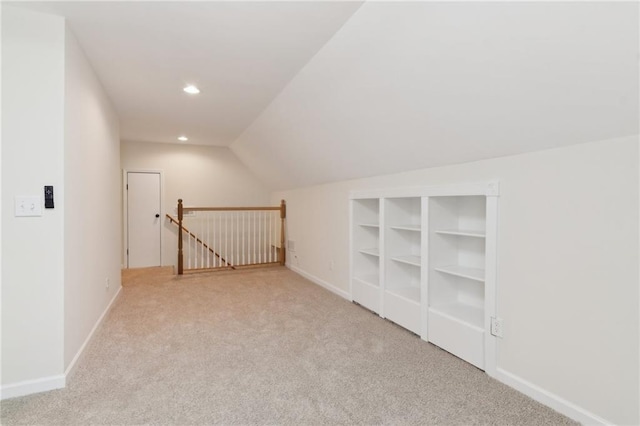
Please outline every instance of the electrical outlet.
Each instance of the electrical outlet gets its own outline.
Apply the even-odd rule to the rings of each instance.
[[[503,321],[501,318],[491,317],[491,334],[497,337],[503,338]]]
[[[290,252],[295,252],[295,241],[293,240],[288,240],[287,243],[287,247]]]
[[[105,278],[105,289],[108,290],[110,286],[110,280],[109,278]]]
[[[333,271],[334,267],[334,262],[335,261],[331,260],[329,262],[329,270],[332,271]]]

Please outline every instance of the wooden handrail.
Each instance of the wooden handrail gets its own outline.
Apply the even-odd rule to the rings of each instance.
[[[182,230],[186,232],[205,248],[232,269],[236,269],[232,264],[228,262],[210,247],[193,233],[183,226],[179,225],[179,220],[175,218],[168,214],[165,215],[171,222],[177,224],[175,225],[181,226]]]
[[[277,211],[281,210],[281,207],[266,206],[268,207],[183,207],[183,212],[206,211]]]
[[[258,211],[280,211],[281,224],[280,235],[280,246],[277,250],[277,261],[269,263],[278,263],[284,267],[286,260],[285,237],[285,230],[286,208],[285,200],[281,200],[280,206],[276,207],[271,206],[259,207],[183,207],[183,199],[178,199],[178,216],[177,220],[166,213],[166,215],[172,223],[176,223],[179,229],[178,240],[178,274],[182,275],[184,269],[182,231],[186,232],[195,239],[223,262],[224,262],[233,269],[237,268],[229,263],[201,240],[182,225],[185,212],[229,212]],[[263,265],[268,263],[259,263]]]

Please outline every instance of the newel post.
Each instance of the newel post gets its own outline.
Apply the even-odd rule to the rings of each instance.
[[[182,205],[183,199],[178,199],[178,205],[177,209],[178,213],[178,226],[179,230],[178,235],[178,275],[183,275],[183,243],[182,232],[183,228],[182,224],[183,218],[183,203]]]
[[[286,258],[285,239],[285,229],[286,207],[285,200],[281,200],[280,210],[281,224],[280,242],[279,261],[281,266],[285,265]]]

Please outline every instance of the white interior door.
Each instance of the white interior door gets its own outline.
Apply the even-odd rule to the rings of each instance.
[[[127,221],[128,225],[127,240],[127,256],[129,268],[161,266],[161,225],[162,221],[160,199],[160,173],[146,172],[127,172]]]

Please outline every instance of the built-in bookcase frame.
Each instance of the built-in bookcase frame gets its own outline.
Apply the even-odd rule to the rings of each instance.
[[[398,324],[493,375],[496,368],[496,337],[491,334],[491,318],[496,316],[496,271],[499,186],[497,182],[397,188],[377,190],[355,191],[350,194],[350,293],[353,301]]]

